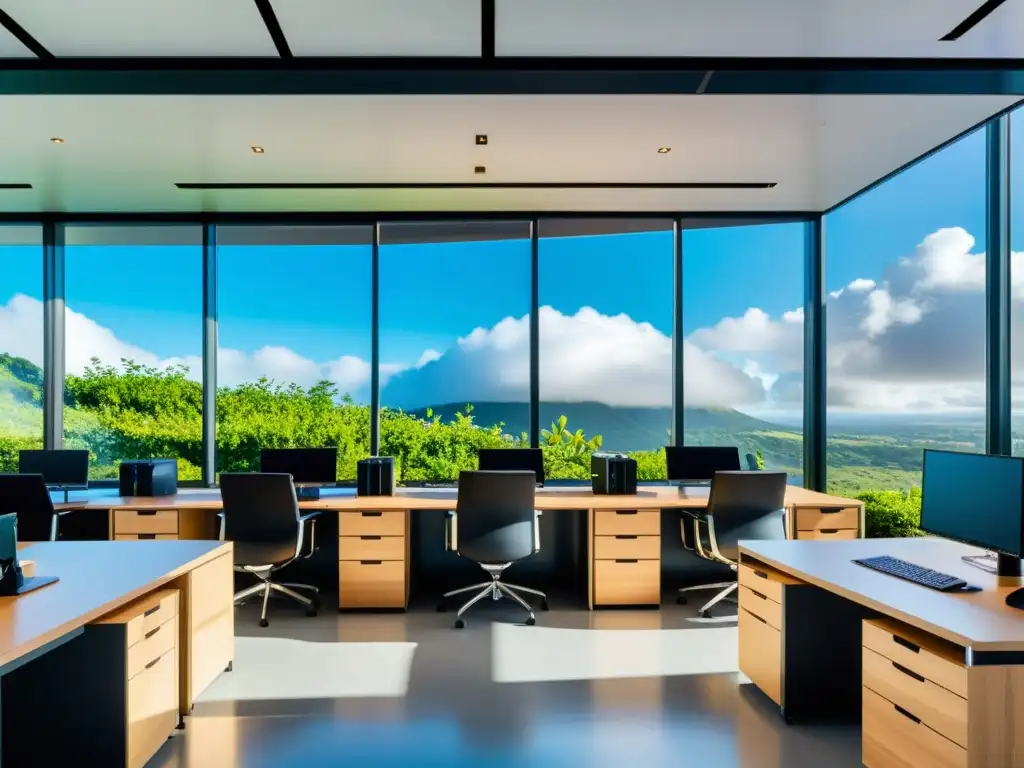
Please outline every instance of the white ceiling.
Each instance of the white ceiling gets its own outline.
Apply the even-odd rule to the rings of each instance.
[[[981,4],[981,0],[496,0],[496,53],[500,56],[745,56],[1024,57],[1024,3],[1010,0],[957,42],[938,42]],[[276,56],[276,50],[252,0],[0,0],[0,7],[56,56]],[[294,56],[418,55],[480,56],[480,0],[271,0]],[[26,52],[17,42],[0,39],[0,56],[24,56]]]
[[[31,190],[0,190],[0,211],[154,212],[329,211],[809,211],[825,209],[1012,103],[1004,96],[601,96],[99,96],[2,96],[0,104],[0,183],[32,183]],[[776,182],[776,188],[747,190],[611,189],[309,190],[179,190],[175,182],[230,183],[470,183],[478,182],[587,183]],[[473,144],[477,133],[489,134],[487,147]],[[267,149],[262,156],[249,150],[254,143]],[[486,176],[474,175],[475,165],[487,166]],[[53,135],[65,138],[64,145],[50,143]],[[669,155],[655,152],[661,146],[673,147]]]

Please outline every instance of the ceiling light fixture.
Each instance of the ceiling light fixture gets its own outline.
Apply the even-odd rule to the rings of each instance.
[[[64,139],[60,137],[53,137],[49,140],[55,144],[61,144],[66,143]]]
[[[660,154],[667,154],[671,151],[671,147],[661,147],[656,151]]]
[[[265,150],[262,146],[254,145],[251,148],[252,152],[256,154],[264,154]]]

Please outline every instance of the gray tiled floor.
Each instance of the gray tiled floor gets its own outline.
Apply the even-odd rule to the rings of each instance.
[[[537,627],[516,626],[523,614],[501,602],[474,612],[465,631],[451,630],[452,614],[438,614],[426,607],[403,614],[340,615],[328,610],[311,619],[283,603],[272,605],[271,627],[259,629],[253,605],[238,609],[236,669],[216,682],[197,705],[185,731],[172,738],[150,764],[162,768],[238,766],[257,768],[276,766],[483,766],[502,768],[525,766],[710,766],[754,768],[849,767],[860,765],[858,728],[786,726],[772,705],[734,670],[735,624],[729,617],[705,623],[693,619],[691,609],[667,604],[659,611],[607,611],[555,610],[539,614]]]

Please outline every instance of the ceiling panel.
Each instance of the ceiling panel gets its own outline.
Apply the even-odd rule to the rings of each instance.
[[[1012,103],[1006,96],[704,96],[293,96],[181,96],[0,96],[0,113],[14,117],[0,122],[0,183],[32,183],[31,190],[0,190],[0,210],[9,211],[477,211],[822,211]],[[211,184],[406,183],[595,183],[775,182],[773,189],[590,189],[180,190],[178,182]],[[489,135],[486,147],[474,144],[477,133]],[[58,146],[48,140],[57,134],[66,140]],[[265,154],[252,153],[251,145],[263,146]]]
[[[0,27],[0,58],[34,58],[34,55],[16,38],[5,28]]]
[[[277,56],[276,50],[254,2],[250,0],[88,0],[2,0],[2,8],[48,50],[58,57],[193,56]]]
[[[955,43],[939,41],[982,4],[978,0],[747,0],[497,0],[496,53],[507,56],[669,56],[864,57],[1024,57],[1024,3],[1008,1]]]
[[[295,56],[480,56],[481,0],[372,0],[273,0],[274,11]]]

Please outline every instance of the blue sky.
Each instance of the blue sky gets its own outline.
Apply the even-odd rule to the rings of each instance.
[[[315,362],[347,355],[370,359],[370,246],[341,246],[225,246],[220,249],[219,280],[220,346],[249,353],[267,345],[284,347]],[[427,348],[443,352],[476,327],[490,328],[504,318],[524,316],[529,310],[530,250],[527,239],[494,242],[387,245],[381,247],[381,354],[383,363],[413,364]],[[901,257],[909,256],[926,235],[945,227],[963,227],[976,238],[974,252],[984,250],[984,133],[976,133],[848,204],[827,218],[827,285],[831,292],[860,277],[881,282]],[[120,340],[164,358],[200,354],[201,254],[197,246],[69,246],[67,250],[67,298],[69,307],[114,333]],[[802,224],[688,230],[684,236],[684,322],[686,335],[757,307],[775,318],[803,303]],[[569,316],[587,305],[606,315],[624,314],[670,335],[672,308],[672,237],[670,232],[540,240],[540,301]],[[8,247],[1,250],[0,305],[19,292],[40,298],[41,271],[36,248]],[[1024,251],[1024,164],[1016,165],[1013,185],[1021,191],[1013,210],[1015,248]],[[1024,122],[1013,130],[1017,146],[1024,147]]]

